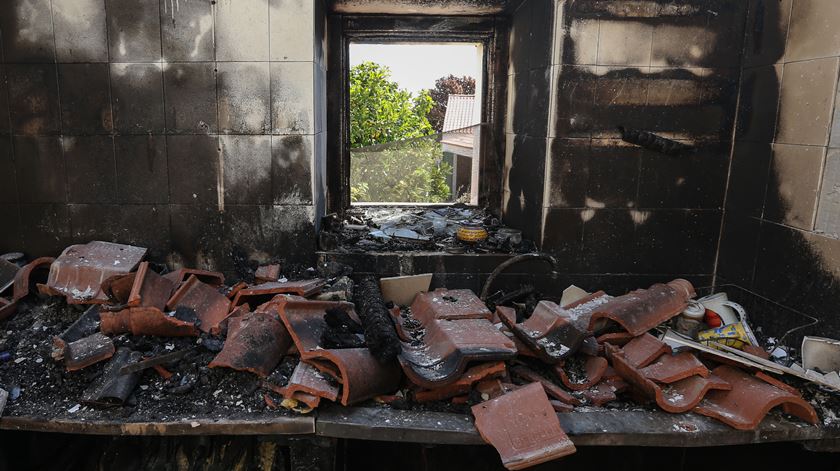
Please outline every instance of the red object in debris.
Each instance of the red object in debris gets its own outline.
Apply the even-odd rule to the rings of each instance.
[[[696,408],[695,412],[718,420],[740,430],[754,430],[771,409],[780,406],[786,414],[794,415],[811,424],[818,424],[818,417],[814,408],[797,393],[790,392],[789,387],[781,388],[765,380],[729,366],[721,365],[714,369],[712,374],[719,376],[732,385],[731,391],[711,391]]]
[[[536,372],[524,366],[519,365],[512,368],[510,373],[526,381],[540,383],[543,387],[547,394],[560,401],[574,406],[581,405],[581,401],[548,379]]]
[[[299,392],[333,401],[337,400],[339,392],[338,386],[331,383],[318,369],[311,365],[301,361],[296,367],[286,386],[281,387],[270,383],[264,383],[266,387],[280,394],[285,398],[293,398],[294,394]]]
[[[174,375],[164,367],[161,365],[153,365],[151,368],[155,370],[163,379],[168,379],[170,378]]]
[[[267,265],[259,266],[255,272],[255,277],[256,281],[261,283],[270,282],[277,282],[280,277],[280,272],[281,266],[278,264]]]
[[[64,295],[69,304],[101,304],[107,302],[109,298],[101,291],[101,285],[104,280],[112,276],[126,274],[135,270],[146,254],[147,249],[138,247],[99,241],[94,241],[84,245],[74,245],[67,247],[51,265],[49,277],[46,284],[38,286],[40,293],[48,295]]]
[[[404,342],[398,358],[403,370],[413,383],[428,389],[440,387],[453,383],[463,374],[470,362],[503,361],[514,357],[517,352],[515,344],[486,319],[464,319],[460,320],[435,320],[425,326],[426,332],[421,344],[415,345]]]
[[[617,399],[617,394],[628,387],[621,379],[618,380],[605,380],[598,384],[590,388],[585,390],[581,393],[586,400],[588,405],[589,404],[596,407],[600,407]]]
[[[418,293],[411,305],[411,311],[413,316],[424,325],[435,319],[455,320],[462,319],[484,319],[488,320],[492,319],[492,314],[481,299],[468,289],[448,290],[443,287],[430,292]]]
[[[476,427],[484,441],[492,445],[499,452],[504,466],[510,470],[519,470],[575,453],[576,448],[561,427],[558,417],[545,392],[539,384],[531,384],[491,400],[487,401],[472,407]]]
[[[44,277],[45,281],[47,279],[50,267],[55,260],[53,257],[42,257],[34,260],[20,269],[15,275],[12,301],[17,301],[25,297],[29,294],[33,276],[43,271],[48,272]]]
[[[569,376],[564,368],[565,362],[555,366],[554,370],[557,375],[565,386],[571,390],[576,391],[587,389],[600,382],[604,374],[608,367],[608,363],[606,358],[595,356],[585,356],[584,371],[585,377],[583,381],[579,382],[574,382]]]
[[[692,352],[683,352],[674,355],[666,354],[660,356],[657,360],[640,370],[641,374],[646,378],[659,383],[669,384],[696,375],[708,377],[710,373],[708,369],[702,364]]]
[[[625,358],[633,367],[638,368],[645,367],[664,354],[671,352],[671,348],[650,334],[646,333],[635,338],[626,344],[622,349]]]
[[[163,312],[159,309],[150,307],[127,308],[117,312],[110,312],[104,311],[100,312],[100,331],[109,335],[125,333],[131,333],[135,335],[147,335],[169,337],[198,336],[199,332],[194,323],[178,319]]]
[[[257,306],[270,301],[275,296],[279,294],[293,294],[302,297],[308,297],[320,292],[325,284],[323,279],[283,282],[272,282],[260,284],[239,290],[234,297],[231,305],[231,309],[239,305],[247,302],[253,306]]]
[[[704,323],[708,325],[711,328],[717,328],[723,326],[723,321],[719,315],[715,312],[706,308],[704,316]]]
[[[101,333],[96,333],[82,339],[67,344],[64,350],[64,361],[67,371],[74,371],[82,369],[99,362],[111,358],[115,352],[115,346],[112,340]]]
[[[273,312],[256,311],[240,317],[230,319],[227,337],[222,350],[210,363],[209,368],[224,367],[242,371],[248,371],[262,377],[267,377],[282,359],[292,341],[285,328]]]
[[[572,412],[575,407],[557,400],[550,399],[549,402],[554,410],[559,413],[565,413]]]
[[[609,343],[613,345],[619,346],[623,346],[634,339],[635,336],[626,331],[624,332],[616,332],[603,334],[597,337],[597,342],[600,344]]]
[[[0,321],[4,320],[9,317],[13,315],[16,311],[17,307],[17,301],[11,301],[5,298],[0,297]]]
[[[180,307],[184,307],[192,309],[200,320],[199,328],[204,332],[218,334],[220,330],[220,325],[230,314],[230,300],[215,288],[200,281],[196,276],[192,275],[187,281],[183,283],[166,303],[167,310],[175,310]]]
[[[127,300],[127,305],[131,307],[155,307],[159,309],[164,309],[176,286],[172,281],[161,276],[149,269],[149,262],[142,262],[139,266],[134,278],[133,284]]]
[[[455,382],[446,386],[429,390],[419,391],[415,393],[414,398],[416,402],[426,402],[442,400],[469,393],[473,385],[483,380],[498,377],[504,375],[506,371],[505,362],[497,362],[495,363],[486,363],[475,366],[469,369]]]
[[[224,275],[218,272],[196,269],[182,268],[166,274],[163,276],[178,285],[191,276],[195,276],[202,282],[214,287],[221,287],[224,283]]]
[[[695,296],[694,288],[688,280],[677,279],[665,284],[656,284],[645,290],[637,290],[622,296],[616,297],[597,308],[590,318],[589,330],[593,332],[602,331],[611,321],[616,323],[629,333],[638,336],[666,321],[682,312],[688,304],[688,300]]]
[[[113,304],[125,305],[128,301],[134,281],[136,276],[136,272],[127,274],[117,275],[107,278],[100,285],[102,291],[109,299]]]

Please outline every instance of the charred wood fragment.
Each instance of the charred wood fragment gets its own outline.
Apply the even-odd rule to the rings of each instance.
[[[360,282],[355,294],[356,302],[363,325],[365,341],[372,354],[382,363],[395,359],[401,350],[400,342],[388,310],[382,297],[378,282],[374,276],[366,276]]]
[[[685,154],[694,150],[694,147],[669,139],[667,139],[646,131],[631,129],[620,126],[618,128],[621,133],[623,141],[642,147],[646,149],[664,154],[673,156]]]

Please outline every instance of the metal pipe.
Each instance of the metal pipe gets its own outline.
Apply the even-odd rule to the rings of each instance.
[[[481,291],[480,298],[484,302],[489,294],[490,287],[497,276],[503,271],[509,267],[524,261],[535,260],[542,260],[548,262],[552,267],[551,277],[556,277],[557,274],[558,262],[553,256],[547,254],[537,253],[528,253],[515,256],[499,264],[489,276]]]

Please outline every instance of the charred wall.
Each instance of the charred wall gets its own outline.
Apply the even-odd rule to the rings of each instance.
[[[316,215],[323,211],[323,167],[325,111],[324,6],[319,0],[68,0],[13,0],[0,3],[0,214],[0,251],[22,250],[33,256],[54,255],[67,245],[96,238],[148,246],[156,259],[220,269],[231,269],[232,253],[256,259],[282,254],[309,260],[314,247]]]
[[[719,283],[735,283],[770,299],[753,311],[775,336],[809,321],[788,308],[818,317],[822,324],[798,333],[836,336],[840,331],[840,319],[833,312],[840,301],[840,225],[840,115],[837,111],[837,85],[840,66],[840,37],[836,27],[840,18],[836,3],[830,0],[751,0],[746,35],[741,99],[718,266]]]
[[[721,223],[736,106],[746,8],[744,3],[719,0],[649,1],[630,2],[569,0],[556,2],[555,25],[548,68],[537,68],[538,83],[549,85],[550,94],[538,97],[539,104],[521,99],[518,88],[512,106],[512,121],[536,119],[546,132],[533,139],[531,134],[509,136],[508,188],[523,188],[520,194],[511,191],[506,204],[509,216],[518,216],[527,221],[544,249],[560,257],[565,273],[600,280],[611,278],[610,284],[631,287],[674,276],[687,276],[701,286],[711,285]],[[622,141],[618,126],[649,131],[694,147],[692,151],[678,156],[663,155]],[[520,148],[533,160],[517,167],[516,155]],[[512,62],[520,61],[513,46]],[[515,22],[512,43],[517,40]]]

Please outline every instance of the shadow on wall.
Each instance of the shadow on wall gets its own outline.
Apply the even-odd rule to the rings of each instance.
[[[718,275],[721,283],[734,283],[768,298],[773,302],[756,300],[749,311],[756,323],[765,329],[765,335],[778,337],[791,329],[809,323],[808,319],[798,316],[795,311],[813,315],[821,321],[818,325],[796,332],[787,343],[797,347],[803,335],[840,336],[840,317],[833,313],[840,300],[840,281],[832,271],[836,271],[840,262],[828,247],[833,242],[819,234],[799,230],[767,220],[768,215],[782,219],[794,209],[780,191],[781,185],[780,170],[773,161],[773,145],[779,130],[774,127],[777,111],[766,107],[780,103],[780,85],[777,74],[771,73],[756,79],[757,75],[746,75],[743,84],[736,139],[748,139],[748,143],[737,142],[730,177],[726,208],[726,219],[720,251]],[[786,30],[776,28],[785,12],[780,11],[780,2],[772,0],[751,1],[750,23],[746,32],[745,55],[763,64],[774,64],[783,57],[786,41]],[[808,187],[796,191],[809,191]]]

